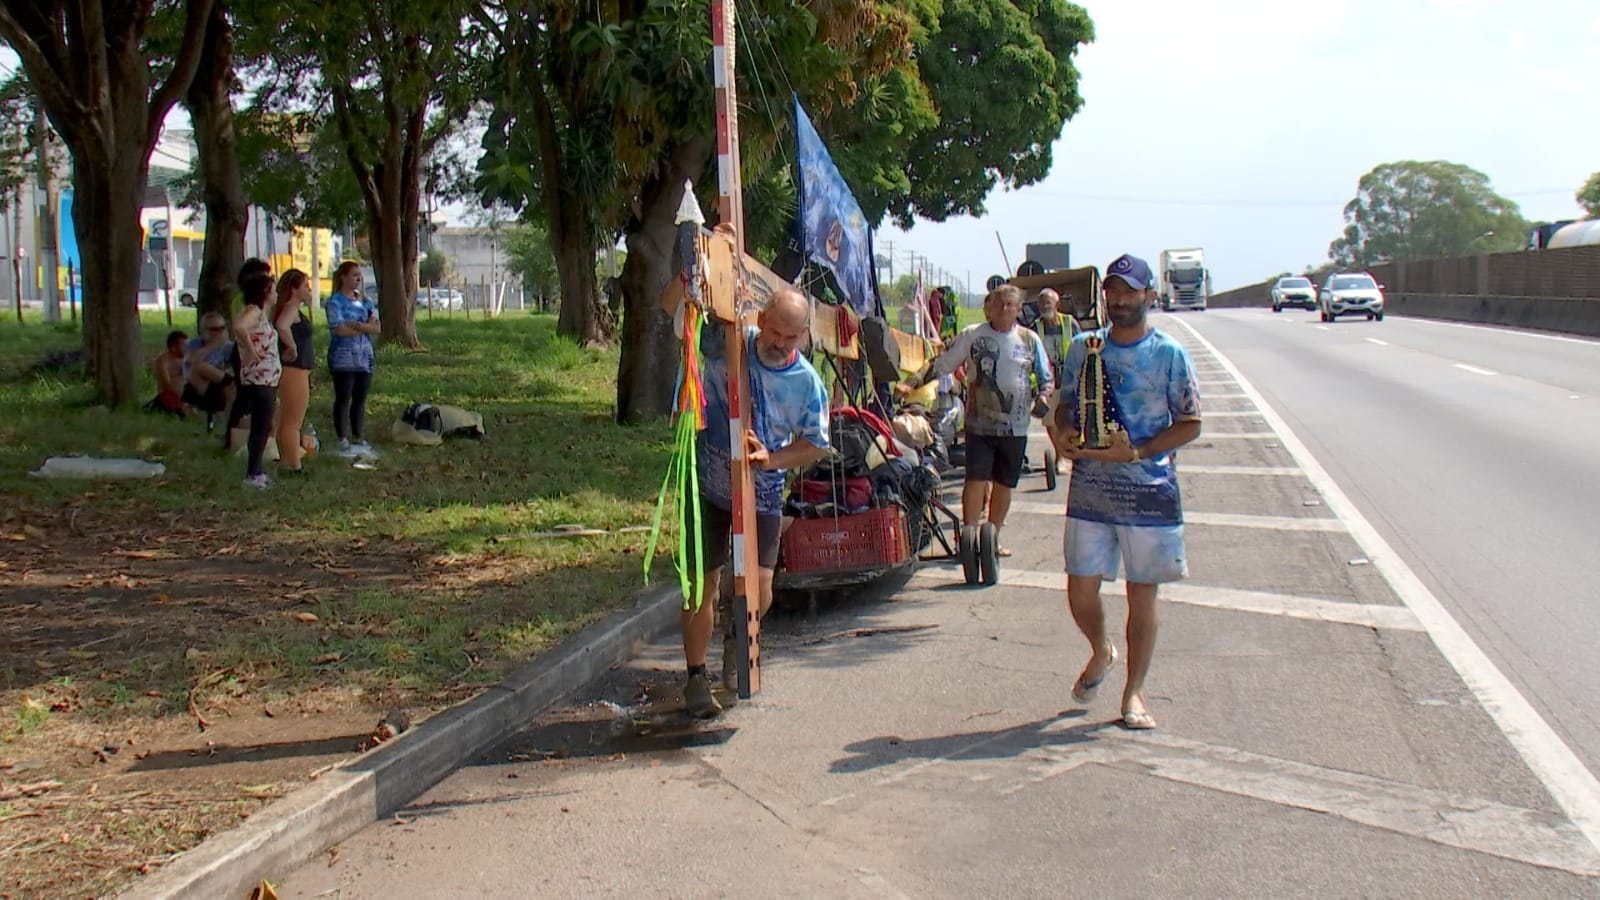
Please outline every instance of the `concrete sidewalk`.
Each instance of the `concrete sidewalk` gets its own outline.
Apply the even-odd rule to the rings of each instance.
[[[1209,401],[1208,437],[1182,453],[1192,579],[1167,591],[1161,638],[1146,693],[1161,729],[1135,734],[1115,726],[1123,672],[1115,671],[1089,709],[1074,708],[1068,690],[1088,654],[1066,611],[1059,551],[1064,490],[1044,493],[1040,476],[1025,480],[1006,538],[1015,551],[995,588],[965,588],[954,564],[929,564],[899,583],[880,584],[810,619],[779,615],[766,628],[764,692],[713,722],[694,726],[676,712],[682,660],[671,635],[400,811],[287,878],[282,897],[745,896],[1590,896],[1600,893],[1600,855],[1543,788],[1424,631],[1272,437],[1214,368],[1202,365]],[[1123,617],[1118,585],[1106,587],[1109,621]]]
[[[283,897],[356,897],[665,896],[1255,896],[1297,894],[1436,896],[1574,896],[1594,893],[1600,861],[1539,788],[1420,633],[1176,603],[1167,608],[1164,639],[1150,687],[1160,731],[1134,735],[1108,723],[1117,715],[1117,676],[1088,710],[1074,710],[1066,693],[1085,655],[1057,592],[1026,587],[950,588],[958,573],[930,568],[892,598],[863,599],[815,620],[774,622],[764,694],[706,726],[690,727],[671,713],[680,669],[675,645],[667,640],[590,689],[590,701],[554,713],[434,789],[390,822],[374,826],[287,880]]]

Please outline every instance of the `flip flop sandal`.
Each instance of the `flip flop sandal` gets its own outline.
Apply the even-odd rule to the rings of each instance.
[[[1157,724],[1151,713],[1125,710],[1122,715],[1121,725],[1128,730],[1153,730],[1157,728]]]
[[[1115,644],[1111,644],[1110,658],[1099,678],[1091,682],[1086,682],[1081,673],[1071,691],[1072,700],[1081,704],[1087,704],[1092,701],[1098,689],[1117,662],[1118,654]]]
[[[1001,558],[1010,558],[1013,554],[1010,548],[997,548],[996,555]]]

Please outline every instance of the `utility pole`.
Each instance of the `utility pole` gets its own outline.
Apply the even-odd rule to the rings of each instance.
[[[33,104],[34,120],[33,134],[38,185],[44,201],[37,217],[39,261],[43,274],[43,290],[42,299],[45,321],[54,323],[60,320],[59,270],[59,194],[53,168],[48,123],[40,105],[35,100]]]
[[[10,258],[17,315],[20,324],[22,317],[22,291],[21,268],[21,217],[22,195],[20,180],[13,192],[11,207],[12,217],[8,225],[7,253]]]
[[[888,283],[892,286],[894,279],[894,242],[885,240],[884,244],[886,249],[885,254],[885,258],[887,259],[889,272],[888,277]]]

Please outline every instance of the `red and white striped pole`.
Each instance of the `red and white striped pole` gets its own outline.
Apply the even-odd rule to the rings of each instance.
[[[759,617],[759,566],[755,536],[756,517],[754,484],[743,438],[752,420],[741,284],[741,294],[735,308],[737,320],[726,327],[732,473],[733,608],[738,696],[746,699],[760,690]],[[735,0],[712,0],[711,4],[719,191],[719,222],[733,228],[735,254],[742,254],[744,232],[735,82]]]

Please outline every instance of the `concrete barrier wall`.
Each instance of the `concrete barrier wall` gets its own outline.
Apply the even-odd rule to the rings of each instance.
[[[1374,266],[1367,270],[1386,287],[1386,311],[1391,314],[1600,336],[1600,245],[1557,250],[1485,254],[1467,257],[1404,261]],[[1218,308],[1269,307],[1271,280],[1215,294],[1208,305]]]
[[[1215,294],[1208,300],[1208,308],[1270,307],[1269,289],[1273,281],[1250,285]]]
[[[1484,324],[1491,324],[1600,337],[1600,299],[1533,297],[1511,297],[1437,294],[1389,293],[1385,299],[1388,314]]]

